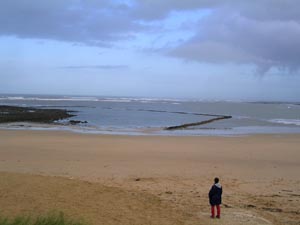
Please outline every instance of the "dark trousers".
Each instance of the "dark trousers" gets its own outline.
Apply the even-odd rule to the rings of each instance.
[[[220,210],[220,205],[218,205],[213,206],[212,204],[211,209],[211,216],[214,217],[215,217],[215,207],[216,206],[217,210],[217,217],[220,217],[221,209]]]

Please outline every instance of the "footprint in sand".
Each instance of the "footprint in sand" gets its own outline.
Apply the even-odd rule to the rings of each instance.
[[[267,224],[272,224],[272,222],[262,217],[255,215],[247,213],[241,212],[235,212],[231,214],[233,214],[234,220],[236,220],[242,223],[243,224],[260,224],[262,225]]]
[[[272,225],[272,222],[264,218],[257,215],[251,214],[251,212],[244,212],[240,211],[238,212],[227,212],[222,214],[220,220],[216,219],[210,221],[213,222],[210,224],[214,224],[214,221],[218,222],[219,225],[227,224],[236,225]],[[204,217],[202,216],[209,218],[210,214],[208,213],[201,213],[201,217]]]

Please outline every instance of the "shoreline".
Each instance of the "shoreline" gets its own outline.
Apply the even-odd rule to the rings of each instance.
[[[195,130],[192,129],[190,130],[183,129],[169,130],[162,127],[148,128],[113,128],[108,127],[101,129],[97,127],[88,125],[81,126],[80,124],[46,123],[24,122],[11,122],[9,123],[0,123],[0,130],[33,131],[55,131],[60,132],[60,131],[73,133],[84,134],[106,135],[127,136],[143,136],[182,137],[228,137],[238,137],[258,135],[278,135],[282,134],[291,135],[296,135],[300,134],[300,128],[282,127],[272,131],[272,127],[240,127],[228,129],[206,128],[199,128]]]
[[[179,134],[175,131],[172,131],[168,134],[169,133],[158,133],[165,130],[157,128],[139,129],[135,129],[128,131],[121,130],[118,132],[117,130],[113,131],[110,129],[105,129],[101,130],[93,127],[83,127],[74,125],[54,124],[48,124],[29,122],[17,122],[15,123],[4,123],[0,124],[0,131],[5,131],[36,132],[51,132],[66,133],[84,135],[112,136],[137,137],[141,136],[142,137],[188,137],[200,138],[203,137],[214,137],[219,138],[226,137],[231,138],[240,137],[263,136],[279,136],[283,135],[289,136],[291,135],[300,136],[300,133],[296,132],[290,132],[258,133],[254,133],[216,134]],[[229,130],[227,129],[208,129],[204,128],[203,130]]]

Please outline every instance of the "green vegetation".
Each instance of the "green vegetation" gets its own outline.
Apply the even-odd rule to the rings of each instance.
[[[66,218],[65,217],[63,213],[58,213],[54,214],[50,214],[45,216],[40,216],[34,219],[30,217],[26,216],[19,216],[12,219],[4,218],[0,216],[0,225],[88,225],[85,223],[76,221]]]

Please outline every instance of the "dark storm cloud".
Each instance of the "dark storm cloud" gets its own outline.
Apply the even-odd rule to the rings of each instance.
[[[211,5],[211,13],[209,17],[199,22],[196,35],[186,42],[169,52],[169,55],[189,60],[193,60],[201,62],[218,63],[255,64],[261,73],[265,73],[272,67],[284,70],[293,71],[299,70],[300,42],[300,12],[300,4],[295,1],[268,0],[262,1],[224,1],[219,4]]]
[[[300,24],[296,21],[282,21],[266,20],[262,21],[249,19],[238,15],[234,15],[229,17],[217,16],[210,20],[200,23],[200,28],[198,34],[190,40],[177,48],[171,51],[170,55],[203,62],[220,63],[231,63],[229,62],[256,64],[262,71],[266,71],[273,66],[280,68],[285,68],[293,70],[299,68],[300,44]]]
[[[167,0],[163,1],[155,0],[139,0],[134,12],[136,17],[145,21],[152,20],[158,20],[167,16],[170,12],[177,11],[184,11],[204,9],[211,12],[207,18],[200,21],[195,29],[195,36],[189,40],[183,43],[176,48],[169,51],[168,55],[177,57],[188,60],[192,60],[201,62],[216,63],[255,64],[261,73],[266,73],[271,67],[291,71],[299,70],[300,44],[300,2],[292,0],[254,0],[250,1],[230,0],[188,0],[184,1],[180,0]]]
[[[147,20],[154,20],[165,17],[172,11],[184,11],[202,9],[206,9],[226,11],[230,13],[229,11],[233,11],[238,12],[243,15],[247,17],[259,19],[287,20],[293,20],[296,18],[300,19],[300,5],[297,1],[293,0],[253,0],[249,1],[233,0],[168,0],[160,1],[162,0],[134,0],[135,6],[132,10],[139,18]]]
[[[165,17],[172,11],[194,10],[206,8],[214,7],[219,4],[223,4],[222,1],[214,0],[159,0],[135,0],[136,5],[135,6],[132,10],[132,14],[136,17],[143,20],[157,20],[161,19]]]
[[[100,45],[112,41],[131,37],[133,31],[139,30],[139,26],[129,17],[126,5],[113,1],[101,0],[103,1],[89,0],[84,1],[74,0],[53,0],[49,1],[31,0],[4,0],[0,2],[0,35],[12,35],[24,38],[36,38],[57,40]]]

